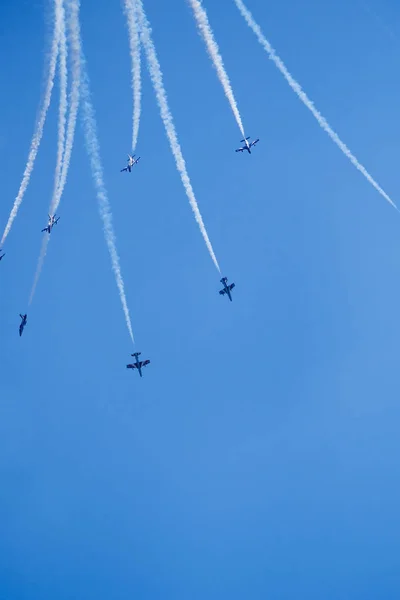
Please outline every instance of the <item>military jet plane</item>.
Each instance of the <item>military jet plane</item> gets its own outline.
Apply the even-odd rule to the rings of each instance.
[[[120,172],[125,172],[123,171],[131,172],[133,166],[137,164],[139,161],[141,157],[136,158],[138,159],[133,158],[137,155],[134,155],[132,156],[128,154],[128,162],[127,167],[123,168]]]
[[[141,361],[140,362],[138,358],[141,353],[142,352],[137,352],[131,355],[131,356],[135,358],[136,360],[134,363],[126,365],[128,369],[137,369],[139,373],[140,377],[142,377],[142,367],[144,367],[150,364],[150,360]]]
[[[224,277],[220,280],[223,285],[224,285],[223,289],[219,291],[219,295],[223,295],[227,294],[228,297],[231,302],[232,300],[231,292],[235,286],[235,283],[229,284],[227,283],[228,279],[229,278]]]
[[[246,144],[242,147],[238,149],[236,149],[236,152],[239,152],[248,151],[249,154],[251,154],[251,148],[256,145],[259,141],[259,138],[253,141],[254,142],[249,142],[250,137],[248,137],[240,141]]]
[[[25,325],[26,327],[27,319],[27,314],[23,315],[20,314],[21,322],[19,328],[19,335],[21,336],[23,332]]]
[[[48,232],[50,234],[52,229],[55,224],[57,224],[60,218],[59,216],[56,220],[56,213],[54,216],[48,215],[49,219],[48,221],[48,225],[43,229],[40,231],[44,232]]]

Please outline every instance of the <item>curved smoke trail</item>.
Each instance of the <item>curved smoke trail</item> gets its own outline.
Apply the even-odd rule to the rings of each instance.
[[[35,130],[32,140],[27,162],[19,190],[12,209],[1,240],[0,245],[3,245],[10,231],[17,214],[30,180],[34,165],[41,141],[45,122],[51,98],[53,88],[59,48],[60,30],[62,18],[62,0],[55,0],[55,13],[53,38],[51,47],[47,81],[43,100]]]
[[[137,10],[141,40],[146,54],[148,67],[150,75],[156,95],[161,115],[173,155],[175,159],[176,165],[196,220],[211,257],[218,271],[220,271],[219,265],[206,230],[191,183],[178,139],[173,119],[168,103],[167,95],[163,83],[163,77],[153,41],[151,37],[151,28],[145,13],[142,0],[135,0],[135,5]]]
[[[140,39],[138,29],[137,17],[133,0],[124,0],[124,10],[127,20],[132,68],[131,66],[133,101],[133,118],[132,141],[132,152],[135,151],[138,139],[141,111],[141,54]]]
[[[364,167],[352,153],[345,143],[341,140],[337,133],[333,130],[327,121],[315,107],[313,103],[308,97],[298,82],[293,77],[283,62],[269,42],[265,37],[260,27],[254,19],[251,13],[244,4],[242,0],[233,0],[248,25],[253,31],[258,39],[259,43],[263,46],[269,57],[274,63],[286,80],[291,88],[313,115],[322,129],[324,130],[343,153],[362,174],[373,187],[377,190],[379,194],[389,202],[393,207],[397,209],[396,205],[386,193],[373,178]]]
[[[199,30],[206,44],[209,55],[213,63],[222,86],[242,135],[245,139],[245,133],[241,117],[228,75],[225,69],[218,45],[216,41],[208,19],[207,13],[200,0],[188,0],[193,10]]]

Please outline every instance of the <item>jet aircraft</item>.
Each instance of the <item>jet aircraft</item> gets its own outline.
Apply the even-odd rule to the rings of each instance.
[[[137,164],[139,161],[141,157],[136,158],[138,159],[133,158],[137,155],[134,155],[132,156],[128,154],[128,162],[127,167],[123,168],[120,172],[125,172],[123,171],[131,172],[133,166]]]
[[[25,325],[26,327],[27,319],[27,314],[23,315],[20,314],[21,322],[19,328],[19,335],[21,336],[23,332]]]
[[[57,224],[60,218],[59,216],[56,220],[56,213],[54,216],[48,215],[49,219],[48,221],[48,225],[43,229],[40,231],[44,232],[48,232],[50,234],[52,229],[55,224]]]
[[[239,152],[248,151],[249,154],[251,154],[251,148],[256,145],[259,141],[259,138],[258,138],[252,142],[249,142],[250,137],[248,137],[240,141],[246,144],[242,147],[238,149],[236,149],[236,152]]]
[[[219,291],[219,295],[223,295],[227,294],[228,297],[231,302],[232,300],[231,292],[235,286],[235,283],[229,284],[227,283],[228,279],[229,278],[224,277],[220,280],[223,285],[224,285],[223,289]]]
[[[140,361],[138,358],[141,353],[137,352],[131,355],[131,356],[135,358],[136,359],[134,363],[126,365],[128,369],[137,369],[139,373],[140,377],[142,377],[142,367],[144,367],[150,364],[150,360]]]
[[[0,261],[4,258],[5,254],[4,252],[1,256],[0,254]],[[2,250],[3,249],[0,249],[0,253]]]

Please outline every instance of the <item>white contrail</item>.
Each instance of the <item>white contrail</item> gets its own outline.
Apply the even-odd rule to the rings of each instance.
[[[102,219],[105,237],[111,260],[128,331],[132,341],[134,340],[129,311],[127,303],[122,275],[117,251],[110,204],[104,182],[103,170],[100,155],[100,150],[97,132],[97,127],[94,109],[91,100],[89,79],[86,68],[86,63],[82,48],[79,18],[79,0],[69,0],[70,16],[70,26],[71,44],[75,44],[75,51],[79,51],[80,63],[80,97],[82,104],[82,116],[86,147],[90,159],[92,174],[98,201],[100,215]]]
[[[66,114],[67,110],[67,52],[65,30],[65,16],[64,5],[61,9],[60,35],[59,44],[59,60],[60,92],[59,117],[58,128],[57,157],[54,179],[54,183],[53,200],[56,195],[60,182],[61,169],[65,143]],[[42,270],[50,237],[49,235],[45,235],[43,239],[32,286],[29,299],[29,305],[31,305]],[[52,215],[52,200],[49,211]]]
[[[64,9],[63,0],[61,0],[62,4],[61,8],[59,48],[59,77],[60,95],[59,112],[58,131],[57,154],[57,159],[54,178],[54,185],[53,198],[55,197],[60,181],[61,170],[65,146],[66,117],[67,111],[67,83],[68,79],[67,66],[67,49],[65,23],[65,11]]]
[[[131,69],[132,82],[133,100],[133,118],[132,141],[132,152],[135,151],[138,139],[141,111],[141,52],[140,39],[138,29],[137,17],[133,0],[124,0],[124,11],[127,19],[129,38],[131,61],[132,66]]]
[[[254,19],[250,11],[247,9],[242,0],[233,0],[250,28],[251,28],[271,59],[284,77],[292,89],[313,115],[321,127],[352,163],[364,176],[368,181],[378,192],[384,198],[395,208],[397,209],[396,205],[386,193],[373,178],[331,127],[327,121],[315,107],[313,103],[308,97],[298,82],[294,79],[281,59],[276,53],[274,49],[263,34],[261,29]]]
[[[245,135],[243,124],[229,78],[226,72],[220,52],[209,22],[207,14],[200,0],[189,0],[195,16],[199,30],[206,44],[208,52],[216,70],[219,79],[229,103],[242,135],[244,139]]]
[[[181,179],[200,230],[212,259],[217,269],[220,270],[215,254],[210,241],[201,215],[198,206],[186,167],[181,148],[178,139],[163,82],[163,77],[152,38],[151,37],[151,28],[145,13],[142,0],[135,0],[135,3],[138,15],[141,40],[146,54],[148,67],[150,75],[156,95],[161,115],[170,145]]]
[[[51,237],[46,233],[43,239],[40,254],[38,259],[37,266],[32,287],[31,290],[29,300],[29,306],[31,305],[36,289],[40,276],[43,266],[47,251],[48,244]]]
[[[34,134],[32,139],[27,162],[19,190],[12,209],[1,240],[0,245],[3,245],[10,231],[17,214],[30,180],[36,158],[39,148],[43,133],[44,126],[51,98],[54,82],[59,46],[61,19],[62,0],[55,0],[55,7],[54,30],[50,54],[46,87]]]
[[[126,298],[117,249],[110,205],[104,182],[97,131],[94,109],[91,101],[90,92],[89,81],[85,66],[85,60],[82,54],[82,60],[81,67],[82,71],[81,90],[83,123],[86,145],[91,164],[92,174],[96,190],[100,215],[103,221],[104,234],[110,255],[113,269],[127,326],[132,342],[134,342],[133,334],[129,311]]]
[[[50,211],[52,215],[56,212],[60,203],[67,179],[74,140],[80,97],[81,58],[80,53],[79,24],[79,4],[69,0],[67,1],[68,17],[68,35],[71,51],[70,55],[71,59],[71,67],[72,77],[70,97],[70,103],[65,142],[64,156],[63,157],[59,184],[53,196]],[[64,38],[64,46],[66,50],[65,36]]]

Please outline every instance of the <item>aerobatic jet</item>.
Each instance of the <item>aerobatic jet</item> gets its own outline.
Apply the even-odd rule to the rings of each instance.
[[[250,137],[248,137],[240,141],[246,144],[242,147],[238,149],[236,149],[236,152],[239,152],[248,151],[249,154],[251,154],[251,148],[256,145],[259,141],[259,138],[258,138],[252,142],[249,142]]]
[[[48,215],[49,219],[48,221],[48,225],[43,229],[40,231],[44,232],[48,232],[50,234],[52,229],[55,224],[57,224],[60,218],[59,216],[56,220],[56,213],[54,216]]]
[[[136,359],[134,363],[126,365],[128,369],[137,369],[139,373],[140,377],[142,377],[142,367],[144,367],[150,364],[150,360],[140,361],[138,358],[141,353],[142,352],[137,352],[131,355],[131,356],[135,358]]]
[[[4,252],[1,256],[0,254],[0,261],[4,258],[5,254]],[[2,250],[3,249],[0,249],[0,253]]]
[[[19,328],[19,335],[21,336],[23,332],[25,325],[26,327],[27,319],[27,314],[23,315],[20,314],[21,322]]]
[[[139,161],[141,157],[137,157],[139,158],[135,159],[136,154],[132,156],[128,154],[128,162],[127,167],[123,168],[120,172],[125,172],[123,171],[131,172],[133,166],[137,164]]]
[[[229,284],[227,283],[228,279],[229,278],[224,277],[220,280],[223,285],[224,285],[223,289],[219,291],[219,295],[223,295],[227,294],[228,297],[231,302],[232,300],[231,292],[235,286],[235,283]]]

